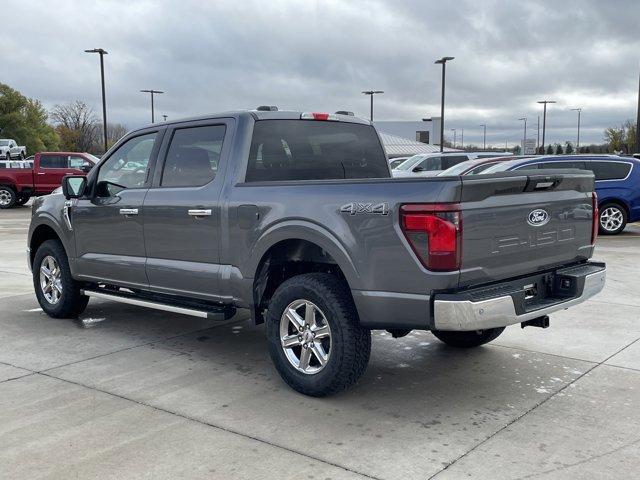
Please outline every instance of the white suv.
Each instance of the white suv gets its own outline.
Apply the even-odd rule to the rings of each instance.
[[[481,158],[501,157],[514,155],[512,152],[441,152],[443,153],[420,154],[410,157],[401,164],[392,170],[392,176],[397,177],[426,176],[435,176],[440,172],[460,163],[469,160]]]

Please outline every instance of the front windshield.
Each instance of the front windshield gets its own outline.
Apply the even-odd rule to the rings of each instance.
[[[439,173],[438,176],[455,176],[460,175],[468,169],[475,165],[477,162],[477,160],[467,160],[453,166]]]
[[[414,155],[406,160],[394,169],[396,170],[400,170],[407,171],[411,169],[415,163],[416,163],[424,157],[421,155]]]
[[[9,141],[7,140],[0,140],[0,146],[7,146],[9,145]]]

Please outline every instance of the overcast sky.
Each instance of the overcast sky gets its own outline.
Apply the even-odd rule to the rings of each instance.
[[[152,88],[166,91],[156,102],[157,118],[164,114],[174,118],[232,109],[250,109],[265,103],[302,111],[352,110],[358,115],[368,117],[368,98],[360,93],[363,89],[380,89],[386,92],[376,97],[376,120],[414,120],[439,115],[441,69],[432,61],[444,55],[457,57],[447,67],[447,104],[446,128],[464,128],[465,143],[481,143],[481,123],[487,123],[488,144],[516,143],[523,136],[519,117],[528,116],[531,136],[541,110],[535,101],[547,98],[559,102],[549,108],[547,137],[550,143],[576,139],[576,113],[569,109],[582,106],[582,142],[601,142],[603,128],[635,118],[640,54],[640,0],[521,1],[311,0],[121,1],[55,1],[2,0],[2,15],[11,27],[0,29],[0,81],[44,103],[47,108],[77,99],[85,100],[100,115],[99,56],[83,53],[83,49],[101,47],[110,52],[105,58],[109,121],[120,122],[131,128],[150,122],[149,98],[138,90]]]

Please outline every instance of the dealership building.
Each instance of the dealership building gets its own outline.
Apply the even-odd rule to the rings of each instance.
[[[379,132],[386,151],[389,158],[408,156],[425,153],[436,153],[440,151],[439,139],[440,139],[441,117],[434,117],[417,121],[374,121],[374,125]],[[459,150],[445,147],[443,151],[457,151]]]

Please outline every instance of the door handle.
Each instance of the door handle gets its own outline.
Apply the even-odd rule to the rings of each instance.
[[[188,211],[188,215],[198,217],[211,216],[212,212],[211,209],[189,209]]]
[[[37,172],[38,175],[44,175],[47,173],[45,172]]]
[[[119,211],[120,214],[123,215],[127,216],[138,215],[138,209],[136,208],[129,209],[127,208],[121,208]]]

